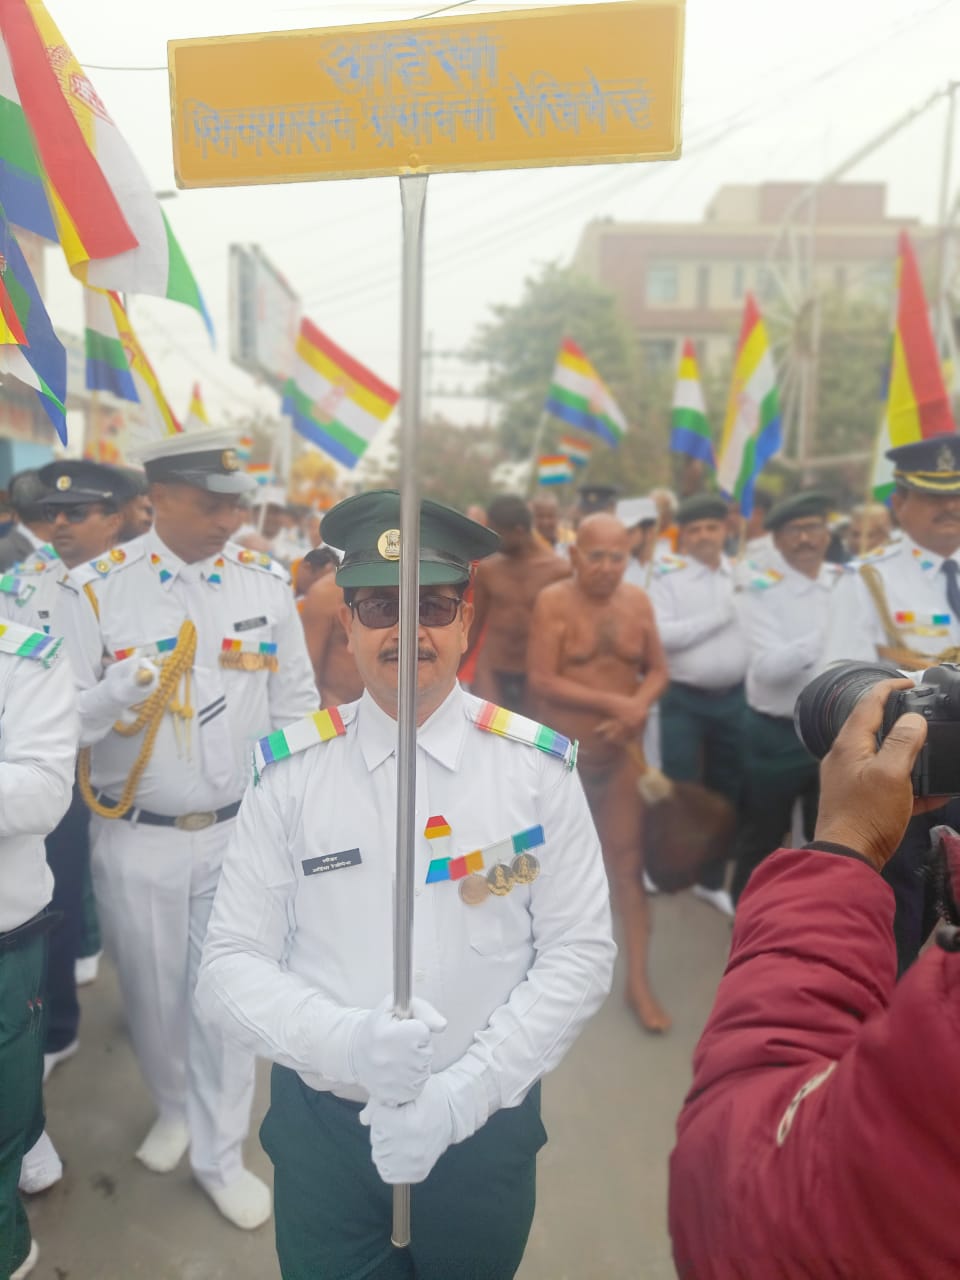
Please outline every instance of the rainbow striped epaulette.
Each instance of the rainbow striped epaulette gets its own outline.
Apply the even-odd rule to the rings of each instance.
[[[655,577],[661,577],[686,567],[688,561],[682,557],[666,553],[657,558],[654,562],[653,567],[653,573]]]
[[[144,555],[143,543],[138,540],[133,542],[112,548],[102,554],[98,559],[80,564],[70,570],[70,577],[81,588],[90,582],[100,580],[122,567],[126,568],[142,559]]]
[[[765,569],[756,565],[748,564],[746,568],[747,576],[745,585],[747,590],[755,590],[760,591],[768,589],[783,580],[783,574],[772,568]]]
[[[62,639],[19,624],[0,622],[0,651],[15,656],[38,661],[45,667],[50,667],[57,658],[62,644]]]
[[[265,767],[308,748],[344,735],[355,714],[355,707],[349,706],[342,708],[332,708],[315,711],[282,730],[278,730],[260,739],[254,749],[254,784],[258,784]]]
[[[579,744],[576,740],[572,740],[539,723],[488,702],[484,702],[468,709],[468,716],[479,729],[532,746],[563,761],[567,768],[575,768]]]
[[[290,581],[290,576],[288,572],[279,561],[273,559],[269,554],[248,549],[228,541],[223,550],[223,555],[234,562],[246,568],[268,573],[286,583]]]

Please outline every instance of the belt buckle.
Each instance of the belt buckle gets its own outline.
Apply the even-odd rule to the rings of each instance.
[[[197,832],[208,828],[216,823],[217,819],[216,813],[212,811],[199,811],[177,817],[174,821],[174,826],[178,829],[188,832]]]

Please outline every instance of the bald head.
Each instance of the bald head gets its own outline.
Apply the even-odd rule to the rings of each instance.
[[[551,494],[543,494],[535,497],[530,504],[534,526],[538,534],[546,540],[551,546],[555,546],[558,538],[559,506],[556,496]]]
[[[576,544],[571,550],[571,560],[575,570],[578,584],[586,594],[599,599],[610,598],[620,585],[629,555],[629,535],[624,525],[613,516],[606,513],[595,513],[584,518],[578,527]]]

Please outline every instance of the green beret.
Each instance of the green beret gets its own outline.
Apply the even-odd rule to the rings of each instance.
[[[321,533],[324,543],[343,551],[343,559],[336,575],[337,584],[345,588],[399,586],[400,528],[400,496],[397,490],[381,490],[358,494],[337,504],[322,518]],[[424,586],[462,583],[468,579],[472,562],[486,557],[498,549],[500,542],[498,535],[452,508],[424,499],[421,503],[420,532],[420,584]]]
[[[934,493],[960,493],[960,434],[954,433],[933,435],[926,439],[895,447],[887,451],[885,457],[894,463],[894,478],[897,484],[905,488]]]
[[[807,491],[794,494],[782,499],[771,508],[765,519],[766,530],[775,531],[793,520],[812,517],[826,517],[833,505],[830,496],[818,491]]]
[[[678,525],[686,524],[701,520],[727,520],[729,509],[727,502],[717,494],[696,494],[681,501],[677,509],[675,519]]]

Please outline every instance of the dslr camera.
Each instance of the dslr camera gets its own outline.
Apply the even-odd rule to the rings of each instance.
[[[942,664],[919,673],[919,681],[914,688],[891,692],[885,705],[882,725],[877,735],[878,747],[900,716],[910,712],[922,715],[928,724],[927,738],[912,771],[913,793],[919,797],[957,795],[960,791],[960,665]],[[880,663],[872,664],[843,661],[831,665],[802,690],[795,705],[794,724],[799,739],[813,756],[820,760],[829,751],[840,729],[862,696],[879,682],[904,675],[895,666]]]

